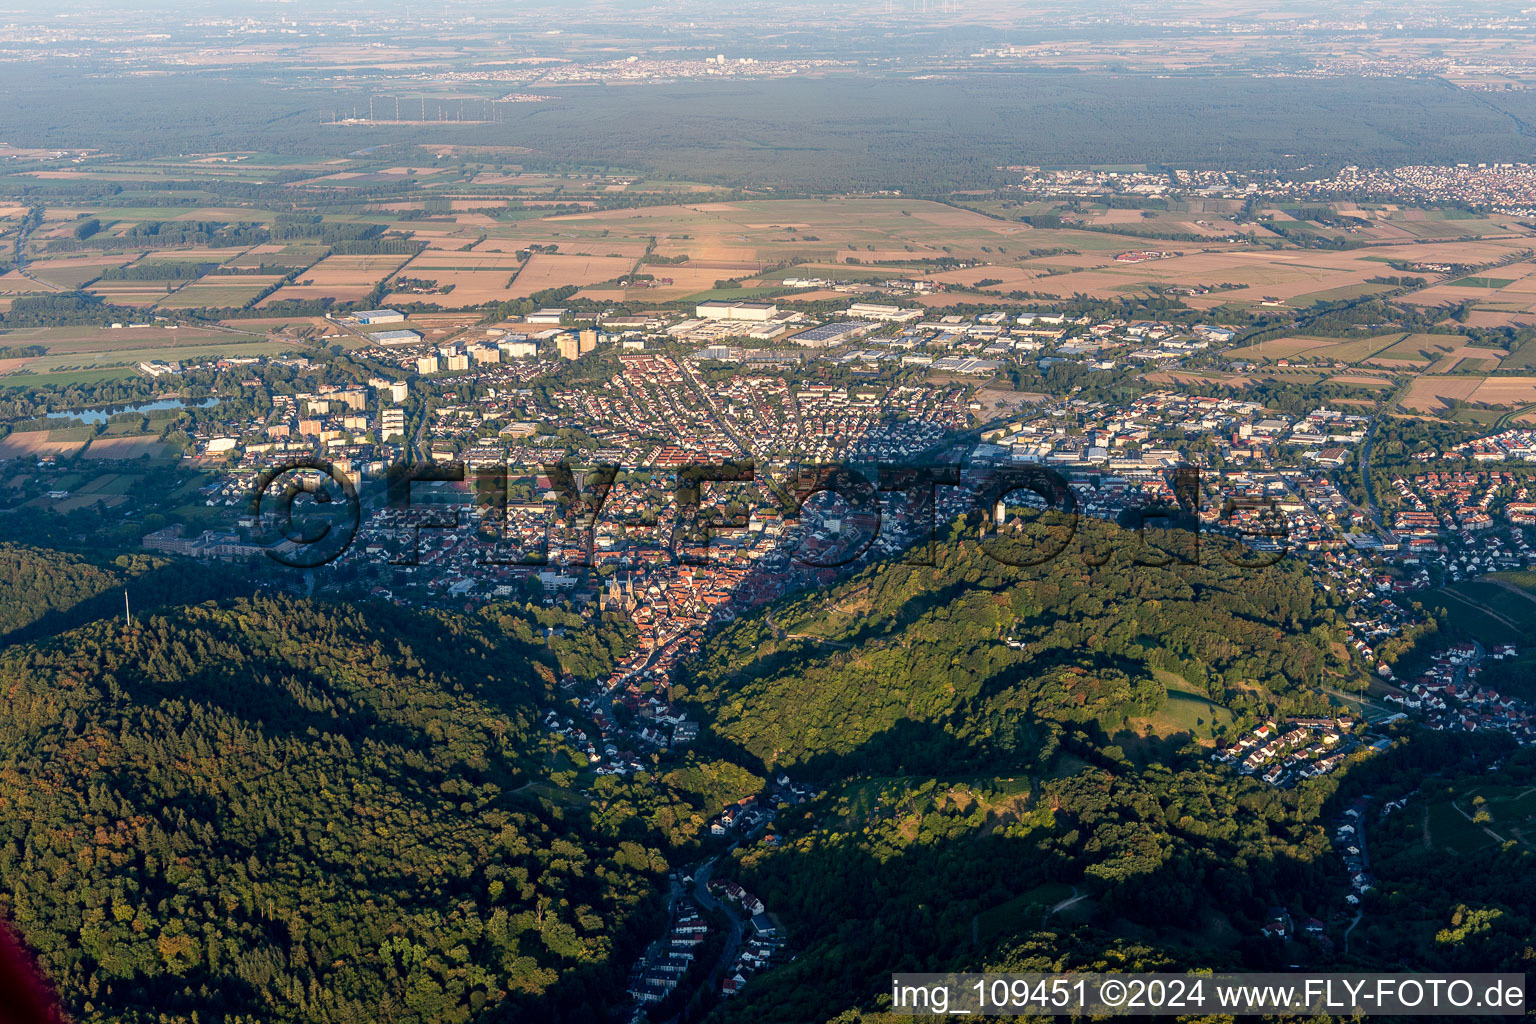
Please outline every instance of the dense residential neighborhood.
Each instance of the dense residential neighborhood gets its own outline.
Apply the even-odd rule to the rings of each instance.
[[[1252,400],[1156,389],[1121,403],[1069,394],[1015,393],[1007,407],[948,360],[986,362],[985,375],[1006,364],[1161,365],[1223,346],[1234,333],[1221,325],[998,311],[924,319],[921,309],[863,301],[832,317],[813,317],[766,302],[703,302],[686,314],[573,318],[568,308],[538,308],[521,320],[448,332],[389,308],[364,311],[336,324],[393,373],[274,395],[260,419],[222,420],[210,409],[184,459],[223,470],[206,503],[230,510],[226,524],[197,532],[176,523],[143,535],[146,549],[194,558],[244,561],[263,550],[256,519],[247,514],[251,489],[267,466],[319,454],[364,494],[357,534],[336,565],[376,595],[403,601],[539,600],[627,618],[636,638],[604,684],[580,699],[601,733],[591,738],[567,719],[556,721],[601,773],[635,771],[646,752],[687,744],[697,729],[665,699],[674,672],[713,627],[902,548],[969,507],[977,481],[1001,467],[1043,467],[1067,481],[1080,513],[1110,519],[1191,500],[1200,529],[1235,537],[1260,554],[1305,556],[1351,613],[1347,645],[1386,690],[1379,699],[1440,729],[1500,728],[1530,740],[1529,709],[1475,685],[1477,665],[1400,680],[1377,652],[1415,630],[1414,591],[1502,570],[1531,570],[1536,484],[1503,466],[1536,458],[1531,430],[1511,429],[1453,448],[1476,469],[1396,474],[1390,514],[1344,493],[1374,419],[1346,405],[1283,412]],[[805,466],[920,464],[963,465],[959,486],[936,489],[929,504],[881,484],[876,503],[859,508],[824,490],[798,507],[783,502]],[[1299,727],[1277,737],[1256,733],[1217,756],[1278,785],[1331,771],[1359,741],[1349,728],[1314,736]],[[414,455],[463,468],[458,497],[429,482],[415,484],[409,508],[377,499],[388,465]],[[679,473],[685,466],[752,461],[751,479],[711,481],[699,489],[696,509],[679,504]],[[462,489],[499,472],[496,500],[471,499]],[[569,372],[602,358],[617,372],[574,380]],[[1179,478],[1191,469],[1200,471],[1193,496]],[[611,727],[617,717],[642,724],[621,734]]]

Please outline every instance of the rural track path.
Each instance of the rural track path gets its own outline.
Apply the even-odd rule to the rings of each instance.
[[[1462,808],[1456,800],[1452,800],[1451,805],[1469,822],[1476,824],[1475,817]],[[1487,826],[1483,826],[1483,831],[1488,835],[1501,844],[1508,842],[1505,838]]]
[[[1088,894],[1080,894],[1076,886],[1071,886],[1073,895],[1060,901],[1048,908],[1042,918],[1042,923],[1057,912],[1068,908],[1088,898]],[[979,923],[980,911],[972,915],[970,922],[970,933],[973,944],[980,946],[979,931]]]
[[[1520,627],[1508,618],[1484,604],[1473,600],[1451,589],[1441,591],[1444,596],[1451,598],[1513,630],[1518,632]]]
[[[1075,885],[1072,888],[1073,896],[1062,900],[1050,907],[1045,916],[1047,918],[1062,910],[1066,909],[1088,898],[1086,893],[1080,895]]]
[[[1349,947],[1350,934],[1363,918],[1363,910],[1357,910],[1356,915],[1344,932],[1344,952],[1348,953]]]

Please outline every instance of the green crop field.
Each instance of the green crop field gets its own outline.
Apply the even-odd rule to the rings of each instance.
[[[1482,288],[1495,290],[1504,288],[1514,283],[1514,279],[1509,279],[1480,276],[1472,276],[1448,283],[1452,286],[1474,288]]]
[[[0,377],[0,387],[9,389],[43,387],[67,387],[71,385],[97,383],[104,381],[122,379],[134,376],[136,372],[129,366],[116,366],[91,369],[46,373],[15,373]]]

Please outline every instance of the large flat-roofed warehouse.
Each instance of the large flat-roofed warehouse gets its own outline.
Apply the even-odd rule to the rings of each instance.
[[[374,343],[385,346],[416,344],[422,340],[422,336],[417,332],[405,329],[376,332],[370,336]]]
[[[704,319],[722,319],[752,321],[767,321],[779,313],[778,307],[774,303],[739,301],[711,301],[697,304],[696,317]]]
[[[920,319],[923,313],[921,308],[905,308],[895,305],[860,302],[854,302],[847,311],[850,316],[863,318],[871,320],[906,323]]]
[[[871,322],[859,321],[841,321],[813,327],[792,336],[788,340],[798,344],[813,347],[831,347],[864,335],[880,325]]]
[[[354,321],[361,325],[373,325],[387,323],[405,322],[406,318],[404,313],[391,309],[379,309],[360,312],[353,314]]]

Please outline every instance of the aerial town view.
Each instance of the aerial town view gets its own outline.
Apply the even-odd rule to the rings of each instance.
[[[0,801],[0,1022],[870,1023],[977,1013],[1022,1020],[1151,1013],[1190,1021],[1525,1016],[1524,976],[1536,969],[1536,129],[1536,11],[1513,4],[1054,3],[933,0],[417,5],[192,3],[129,8],[65,0],[0,12]]]

